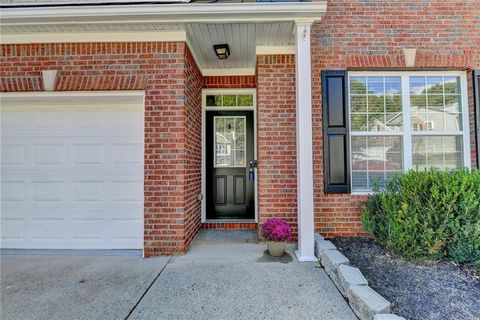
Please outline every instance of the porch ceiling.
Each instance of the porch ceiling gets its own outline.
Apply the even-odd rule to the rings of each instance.
[[[234,69],[241,74],[253,74],[256,61],[256,46],[263,46],[287,47],[295,45],[295,25],[293,21],[270,22],[220,23],[172,23],[168,24],[156,23],[92,23],[76,24],[8,25],[2,26],[2,35],[43,34],[96,33],[129,32],[185,32],[187,40],[203,73],[216,72],[220,69]],[[230,46],[231,56],[226,60],[219,60],[213,49],[213,45],[226,43]]]
[[[270,23],[245,23],[223,24],[186,24],[185,28],[191,45],[191,49],[195,52],[200,68],[204,70],[215,69],[250,69],[255,68],[256,59],[256,46],[291,46],[295,44],[295,33],[294,22],[272,22]],[[228,43],[232,55],[226,60],[219,60],[216,56],[212,45],[226,43]]]
[[[240,75],[253,74],[256,62],[256,53],[260,51],[264,53],[292,53],[295,41],[295,22],[305,22],[309,23],[320,20],[326,12],[327,2],[322,0],[313,2],[255,2],[228,3],[156,4],[149,4],[66,6],[36,6],[28,7],[8,6],[2,7],[1,32],[0,43],[7,44],[30,43],[95,42],[170,41],[186,41],[204,75],[217,75],[233,74]],[[218,60],[212,45],[226,43],[230,46],[231,56],[226,60]],[[72,0],[24,0],[28,1],[68,1]],[[0,0],[13,3],[17,0]]]

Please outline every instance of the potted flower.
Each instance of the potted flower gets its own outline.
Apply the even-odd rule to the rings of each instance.
[[[274,218],[276,219],[270,219],[265,222],[262,227],[262,234],[266,240],[269,253],[273,256],[277,257],[282,256],[284,252],[286,247],[286,243],[291,236],[292,232],[291,228],[288,222],[284,221],[285,220]]]

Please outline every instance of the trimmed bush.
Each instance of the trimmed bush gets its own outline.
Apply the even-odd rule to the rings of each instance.
[[[464,169],[447,172],[433,170],[420,172],[412,170],[402,175],[395,177],[382,191],[378,186],[374,188],[374,193],[367,201],[362,212],[362,221],[366,230],[395,253],[407,259],[443,259],[454,262],[462,263],[480,272],[480,171],[471,171]]]

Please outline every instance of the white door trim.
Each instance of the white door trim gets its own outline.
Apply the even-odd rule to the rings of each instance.
[[[206,192],[207,194],[206,185],[206,111],[253,111],[254,121],[254,155],[256,160],[258,158],[257,145],[257,113],[256,109],[257,104],[256,89],[238,89],[234,88],[232,89],[202,89],[202,150],[201,183],[201,192],[202,196],[201,209],[201,223],[209,222],[206,218]],[[206,96],[212,94],[253,94],[253,107],[206,107]],[[255,170],[254,192],[255,210],[255,222],[258,222],[258,172],[256,167]],[[240,220],[231,220],[231,222],[237,222]],[[221,222],[230,222],[228,219]]]

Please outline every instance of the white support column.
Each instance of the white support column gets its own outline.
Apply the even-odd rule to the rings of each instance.
[[[312,22],[296,22],[296,126],[297,148],[297,185],[298,219],[298,249],[295,253],[299,261],[317,261],[314,252],[314,222],[313,171],[312,151],[313,147],[312,134],[312,106],[311,85],[312,81],[311,74],[311,61],[310,32]]]

